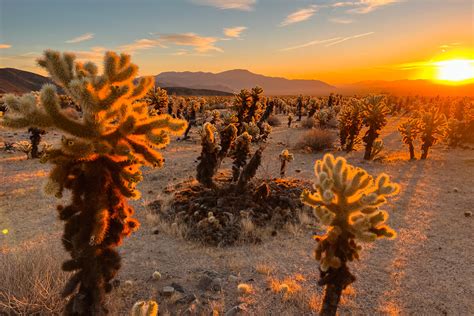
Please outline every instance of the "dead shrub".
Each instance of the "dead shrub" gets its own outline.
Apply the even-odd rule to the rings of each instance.
[[[308,118],[302,121],[302,125],[301,126],[306,129],[310,129],[317,126],[317,123],[315,119],[311,117],[312,118]]]
[[[267,120],[267,122],[270,126],[275,127],[280,126],[282,124],[280,119],[276,116],[275,115],[271,115]]]
[[[297,143],[296,146],[297,149],[305,149],[315,152],[333,148],[333,145],[335,140],[335,136],[330,130],[322,129],[312,129],[304,133]]]

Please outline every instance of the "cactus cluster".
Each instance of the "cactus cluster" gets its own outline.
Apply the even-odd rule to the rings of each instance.
[[[372,242],[380,238],[394,238],[396,233],[385,224],[389,214],[379,208],[386,203],[388,197],[395,195],[399,192],[399,186],[391,182],[387,174],[381,174],[375,179],[364,170],[348,164],[343,157],[335,158],[330,154],[326,154],[322,160],[316,161],[314,169],[316,178],[314,182],[315,192],[303,191],[301,198],[303,203],[312,207],[315,215],[323,225],[329,226],[324,236],[314,236],[318,246],[315,251],[315,257],[320,263],[321,279],[319,285],[326,285],[326,291],[322,310],[335,312],[342,290],[355,280],[347,266],[347,262],[359,258],[360,247],[356,241]]]
[[[159,307],[157,302],[152,300],[148,300],[150,301],[139,301],[134,304],[132,308],[131,315],[132,316],[156,316],[158,315]]]
[[[285,149],[280,153],[279,157],[280,161],[280,177],[284,178],[283,177],[285,176],[287,164],[292,161],[293,161],[294,157],[294,155],[287,150],[289,149]]]
[[[155,115],[159,115],[164,114],[168,112],[169,100],[168,95],[166,90],[159,87],[154,87],[148,91],[144,98],[146,102],[150,108],[150,114]]]
[[[147,104],[139,101],[153,85],[152,77],[143,77],[137,84],[133,83],[139,67],[131,63],[129,55],[106,52],[104,59],[103,74],[99,74],[96,64],[76,62],[73,54],[47,50],[38,62],[50,75],[53,80],[82,110],[82,116],[76,119],[60,108],[55,86],[48,84],[41,89],[39,102],[30,94],[18,98],[12,95],[5,97],[10,110],[1,124],[13,128],[34,127],[48,129],[56,129],[64,133],[61,144],[47,151],[40,160],[54,164],[45,188],[46,192],[61,198],[64,189],[72,191],[71,203],[66,206],[58,206],[59,218],[66,222],[62,239],[64,246],[72,258],[63,263],[63,270],[73,272],[62,293],[64,297],[71,296],[65,309],[67,315],[100,315],[108,313],[105,303],[105,294],[112,290],[112,281],[120,267],[120,257],[115,248],[121,244],[123,238],[129,235],[139,227],[138,221],[132,217],[133,211],[126,199],[140,197],[135,185],[142,179],[140,167],[144,165],[161,167],[164,161],[157,149],[165,147],[170,141],[169,134],[181,134],[186,127],[186,123],[166,115],[149,116]]]

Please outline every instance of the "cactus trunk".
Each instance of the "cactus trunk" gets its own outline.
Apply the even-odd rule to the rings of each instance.
[[[410,160],[414,160],[416,159],[414,150],[414,146],[413,143],[410,143],[408,144],[409,148],[410,156]]]

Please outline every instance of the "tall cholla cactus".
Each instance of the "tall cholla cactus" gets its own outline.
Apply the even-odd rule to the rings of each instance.
[[[398,129],[402,137],[403,142],[408,145],[409,149],[410,156],[410,160],[412,160],[416,159],[415,155],[414,146],[414,142],[416,139],[418,135],[419,129],[419,124],[418,120],[412,118],[404,122],[399,125]]]
[[[65,248],[73,257],[62,264],[63,271],[74,271],[61,294],[65,297],[73,295],[65,309],[67,315],[102,315],[108,312],[105,306],[105,294],[112,290],[112,281],[120,267],[120,257],[115,248],[140,225],[132,216],[133,211],[126,199],[140,197],[135,185],[142,179],[140,167],[144,165],[161,167],[164,159],[156,149],[165,147],[170,141],[168,134],[180,134],[185,130],[186,123],[166,115],[150,117],[145,103],[139,101],[153,85],[152,77],[143,78],[135,85],[133,81],[139,68],[131,63],[129,55],[106,52],[104,59],[104,73],[99,76],[97,67],[92,63],[75,62],[74,54],[46,51],[38,64],[47,70],[54,82],[62,88],[83,111],[83,117],[75,119],[60,109],[55,86],[48,84],[43,86],[38,105],[31,94],[17,98],[11,95],[6,100],[11,110],[3,121],[3,125],[14,128],[33,126],[40,128],[54,128],[64,133],[60,146],[49,150],[42,158],[43,162],[47,161],[53,164],[45,191],[60,198],[65,188],[73,192],[69,206],[58,206],[59,218],[66,222],[62,239]]]
[[[279,157],[280,161],[280,177],[284,178],[283,177],[285,176],[287,164],[292,161],[293,161],[294,157],[294,155],[287,150],[289,149],[285,149],[280,153]]]
[[[355,277],[350,272],[346,262],[358,259],[361,247],[356,244],[357,239],[364,242],[372,242],[379,238],[395,238],[395,232],[384,224],[388,217],[388,213],[378,208],[385,203],[387,197],[397,194],[400,186],[391,182],[386,174],[382,174],[374,180],[365,170],[348,165],[344,158],[340,157],[336,159],[330,154],[326,154],[323,159],[316,162],[314,168],[316,177],[315,182],[316,192],[303,191],[301,198],[302,202],[314,208],[314,213],[320,220],[322,224],[329,226],[324,236],[314,236],[318,244],[315,253],[316,260],[320,262],[321,279],[318,284],[326,286],[325,295],[321,315],[335,315],[342,290],[354,281]]]
[[[158,114],[158,115],[167,113],[168,111],[169,98],[166,90],[159,87],[155,87],[151,89],[150,89],[146,95],[145,96],[145,100],[148,104],[148,105],[152,107],[152,114]]]
[[[232,172],[233,170],[233,181],[238,181],[241,171],[241,169],[245,166],[250,155],[250,145],[252,140],[252,136],[246,132],[245,132],[239,136],[235,139],[235,144],[231,155],[233,159]]]
[[[437,111],[424,111],[418,114],[420,122],[419,129],[421,135],[420,137],[422,142],[421,151],[422,149],[421,159],[426,159],[428,155],[429,150],[440,138],[444,137],[447,124],[445,116]]]
[[[367,131],[363,138],[366,145],[365,149],[364,158],[366,160],[370,160],[372,155],[372,148],[374,141],[378,138],[380,131],[387,123],[386,115],[388,114],[390,110],[385,104],[383,95],[372,95],[366,98],[365,103],[362,108],[362,118],[364,125],[368,127]]]
[[[357,99],[353,98],[350,104],[343,106],[339,114],[338,119],[339,136],[340,138],[341,148],[347,152],[351,152],[356,144],[360,141],[359,136],[360,130],[362,129],[361,106],[361,102]]]

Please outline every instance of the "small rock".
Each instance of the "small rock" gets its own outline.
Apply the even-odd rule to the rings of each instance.
[[[213,279],[209,276],[205,274],[200,279],[198,284],[198,288],[203,291],[207,291],[210,287],[213,281]]]
[[[456,187],[454,187],[453,190],[454,193],[458,193],[460,190]]]
[[[152,231],[154,235],[158,235],[160,232],[158,228],[154,228],[156,229],[152,229],[154,230]]]
[[[297,173],[301,173],[302,170],[300,169],[296,169],[295,172]]]
[[[153,194],[153,190],[149,190],[148,193],[149,194]]]
[[[131,280],[127,280],[124,282],[125,286],[130,287],[134,284],[133,283]]]
[[[471,217],[472,215],[472,211],[465,211],[464,213],[465,217]]]
[[[185,293],[185,290],[183,286],[177,283],[173,282],[172,284],[171,282],[171,286],[177,291],[183,293]]]
[[[211,289],[216,292],[217,292],[221,291],[222,287],[222,279],[220,278],[217,278],[213,279],[213,280],[211,284]]]
[[[167,286],[163,287],[163,288],[161,292],[164,296],[171,296],[175,291],[175,289],[171,286]]]
[[[229,281],[233,282],[237,282],[239,278],[237,276],[233,275],[229,275],[228,280],[229,278]]]

